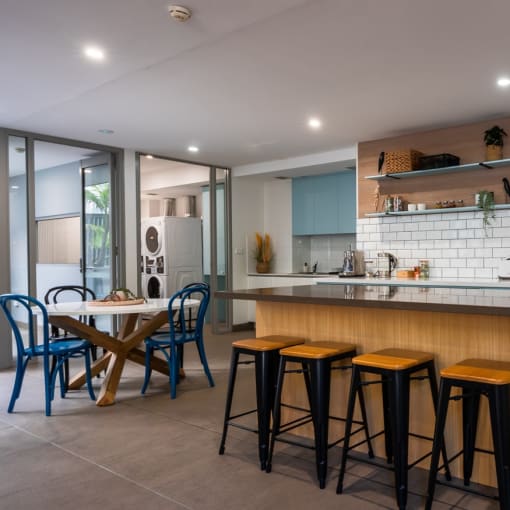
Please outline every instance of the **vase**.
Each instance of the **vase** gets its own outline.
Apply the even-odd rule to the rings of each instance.
[[[268,273],[270,264],[269,262],[257,262],[256,267],[257,274],[258,273]]]
[[[503,147],[500,145],[487,145],[486,148],[486,161],[491,161],[503,159]]]

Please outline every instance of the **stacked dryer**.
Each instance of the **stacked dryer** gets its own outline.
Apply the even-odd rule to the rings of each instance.
[[[200,218],[164,216],[143,219],[141,225],[142,250],[141,248],[142,290],[145,298],[168,298],[175,292],[189,283],[202,281],[202,227]]]

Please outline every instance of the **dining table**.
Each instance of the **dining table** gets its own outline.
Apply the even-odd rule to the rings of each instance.
[[[78,337],[86,339],[95,345],[105,349],[105,354],[92,363],[91,370],[92,376],[98,375],[102,370],[107,369],[95,404],[99,406],[106,406],[114,404],[121,377],[127,360],[140,364],[145,366],[145,351],[139,348],[144,339],[152,334],[168,322],[168,299],[147,299],[134,302],[124,301],[63,302],[46,306],[49,323]],[[91,315],[97,316],[102,315],[118,316],[122,318],[120,327],[116,337],[89,325],[80,319]],[[152,355],[151,362],[151,368],[168,376],[169,372],[167,361]],[[84,369],[69,380],[69,389],[78,389],[86,383],[86,377]],[[194,299],[186,299],[184,306],[188,308],[197,307],[201,301]],[[177,299],[173,303],[173,309],[177,311],[181,305],[181,300]]]

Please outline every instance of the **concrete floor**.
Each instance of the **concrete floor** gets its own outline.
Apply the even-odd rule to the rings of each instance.
[[[143,368],[130,363],[121,382],[115,406],[99,408],[89,399],[86,391],[70,392],[64,400],[57,397],[53,405],[53,416],[48,418],[44,414],[41,366],[35,363],[29,370],[13,414],[7,414],[6,410],[14,378],[14,370],[0,371],[0,509],[117,509],[172,510],[259,509],[268,507],[297,510],[315,508],[337,510],[395,508],[392,473],[363,464],[349,462],[344,495],[335,495],[340,449],[333,449],[330,456],[330,474],[327,487],[321,491],[316,483],[313,452],[278,443],[271,474],[260,472],[255,435],[238,429],[230,428],[224,457],[218,454],[232,340],[252,335],[238,333],[220,336],[206,335],[206,347],[216,386],[209,388],[192,346],[186,347],[186,378],[179,384],[177,400],[169,399],[167,378],[155,373],[145,396],[140,395]],[[434,509],[498,509],[497,502],[438,486]],[[415,469],[410,474],[409,509],[423,509],[426,480],[426,471]],[[244,408],[252,405],[254,384],[252,368],[242,368],[238,379],[236,403]]]

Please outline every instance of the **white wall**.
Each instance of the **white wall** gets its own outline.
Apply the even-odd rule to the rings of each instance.
[[[264,227],[263,232],[268,234],[272,237],[274,255],[271,268],[271,272],[278,273],[288,273],[292,272],[292,181],[272,179],[264,182]]]
[[[249,263],[253,261],[252,251],[255,231],[264,231],[264,185],[260,179],[248,177],[238,178],[233,177],[232,182],[232,237],[233,259],[233,289],[247,288],[247,276]],[[234,300],[233,309],[233,323],[238,324],[247,322],[249,315],[249,305],[246,301]]]

